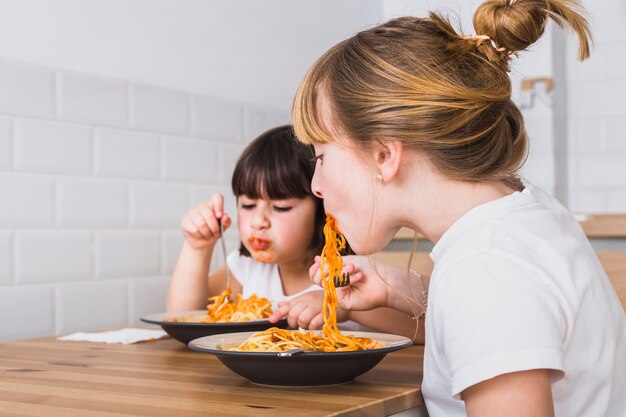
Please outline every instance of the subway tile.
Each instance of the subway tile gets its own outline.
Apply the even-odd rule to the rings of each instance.
[[[160,183],[136,182],[131,185],[131,213],[130,226],[135,227],[178,227],[182,217],[189,209],[190,198],[189,187],[184,185]]]
[[[610,190],[607,193],[607,201],[606,212],[608,213],[623,214],[626,210],[626,186]]]
[[[58,225],[63,226],[96,226],[100,227],[107,226],[120,227],[128,225],[129,209],[128,185],[125,181],[90,178],[80,178],[64,177],[58,179]]]
[[[169,137],[163,137],[162,157],[163,165],[163,177],[172,180],[200,181],[207,182],[215,182],[219,177],[219,170],[220,164],[217,145],[200,139],[193,139]]]
[[[95,171],[97,175],[137,178],[160,178],[161,145],[159,136],[151,134],[126,130],[96,128],[95,133]]]
[[[131,230],[121,230],[119,231],[108,231],[96,232],[95,241],[96,267],[96,278],[103,279],[124,277],[123,278],[153,275],[159,275],[161,268],[161,237],[159,231]]]
[[[13,284],[15,281],[13,271],[14,245],[13,232],[9,230],[0,230],[0,286],[4,284]]]
[[[0,173],[0,194],[2,201],[0,205],[0,226],[17,227],[53,226],[55,222],[55,189],[54,180],[48,176],[17,173]]]
[[[605,213],[608,205],[607,194],[603,191],[590,189],[574,188],[570,188],[569,193],[569,202],[568,207],[572,212],[585,214],[596,213]]]
[[[133,127],[160,132],[183,133],[190,133],[190,99],[188,94],[176,91],[150,86],[138,84],[131,84],[131,122]]]
[[[582,187],[626,187],[626,170],[624,167],[624,162],[626,159],[626,152],[616,153],[592,155],[587,155],[579,160],[577,167],[579,182]]]
[[[254,105],[246,104],[244,107],[244,142],[249,143],[261,134],[270,129],[279,126],[280,126],[292,123],[288,112]]]
[[[30,64],[0,58],[0,112],[32,116],[55,117],[55,81],[54,72],[50,69]]]
[[[115,280],[111,281],[99,281],[76,283],[56,284],[55,293],[56,334],[64,334],[79,331],[90,331],[107,330],[126,326],[128,309],[127,284],[126,280]]]
[[[606,137],[606,147],[607,151],[611,152],[618,151],[626,151],[626,114],[625,116],[608,118],[606,121],[607,128]],[[623,210],[626,211],[626,205]]]
[[[162,253],[161,272],[162,274],[171,275],[174,270],[184,242],[184,238],[181,230],[177,228],[178,229],[167,229],[162,231]]]
[[[69,173],[90,174],[92,170],[92,128],[85,125],[26,119],[15,119],[15,127],[16,169],[22,171],[39,171],[49,173]]]
[[[571,119],[568,123],[568,131],[572,152],[584,153],[593,152],[602,152],[606,150],[606,124],[603,118],[597,117],[592,118],[583,118]]]
[[[525,125],[529,139],[530,148],[530,152],[543,154],[544,153],[550,153],[554,151],[554,133],[553,114],[549,110],[541,114],[536,114],[531,117],[525,117]]]
[[[94,123],[119,126],[128,126],[128,83],[120,80],[68,71],[59,71],[58,77],[59,111],[60,117],[65,119],[85,121]]]
[[[221,183],[230,183],[236,163],[244,148],[244,145],[223,144],[219,144],[219,166],[217,179]]]
[[[0,116],[0,170],[13,170],[13,123],[12,119],[5,117]]]
[[[555,180],[555,170],[553,154],[531,154],[520,171],[520,174],[531,183],[551,194],[554,194]]]
[[[55,229],[43,229],[39,230],[19,230],[15,232],[15,274],[17,283],[37,283],[87,280],[93,278],[93,233],[88,231],[62,231]]]
[[[166,311],[166,300],[168,288],[170,280],[170,276],[161,276],[157,277],[148,277],[129,280],[129,293],[128,297],[129,303],[128,309],[129,315],[129,325],[134,326],[140,325],[145,326],[146,324],[140,321],[140,318],[146,315],[160,313]]]
[[[243,108],[242,104],[229,100],[201,95],[192,95],[191,99],[192,121],[192,134],[221,141],[238,142],[242,142],[243,126]]]
[[[623,97],[623,92],[626,91],[626,80],[603,80],[605,81],[590,82],[570,83],[568,94],[568,107],[569,115],[573,118],[619,116],[626,114],[626,101]]]
[[[23,286],[0,287],[0,340],[13,340],[54,335],[54,294],[52,285],[25,285]]]

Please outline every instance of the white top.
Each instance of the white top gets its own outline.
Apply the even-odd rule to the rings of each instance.
[[[250,257],[240,255],[238,250],[230,253],[227,258],[227,266],[242,286],[242,298],[248,298],[255,293],[259,297],[265,297],[273,302],[282,301],[289,301],[305,293],[312,291],[321,291],[320,287],[314,284],[299,293],[288,295],[284,293],[277,264],[264,263],[256,261]]]
[[[527,185],[526,189],[472,209],[447,230],[430,254],[435,266],[430,280],[428,318],[426,322],[426,342],[422,391],[430,417],[466,416],[466,410],[460,395],[465,388],[502,374],[531,369],[553,369],[552,392],[556,417],[626,416],[626,316],[612,285],[580,226],[571,214],[552,197]]]

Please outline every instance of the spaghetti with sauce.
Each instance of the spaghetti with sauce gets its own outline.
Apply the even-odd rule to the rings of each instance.
[[[174,318],[170,321],[177,322],[221,323],[230,322],[242,322],[265,319],[272,314],[272,309],[271,302],[267,298],[259,297],[254,294],[250,297],[245,299],[239,293],[234,300],[230,301],[231,289],[229,287],[220,294],[209,298],[210,303],[207,307],[207,315],[203,316],[186,316]]]
[[[324,324],[321,334],[316,335],[312,332],[304,332],[275,328],[271,328],[253,335],[243,342],[239,347],[231,349],[236,351],[273,352],[278,352],[296,348],[302,348],[307,350],[331,352],[363,350],[380,348],[385,347],[383,343],[370,339],[341,334],[337,324],[337,307],[338,303],[333,276],[342,279],[343,260],[340,253],[346,246],[345,237],[338,231],[334,217],[327,213],[326,223],[324,227],[325,244],[321,254],[321,263],[320,268],[324,290],[324,298],[322,308]]]

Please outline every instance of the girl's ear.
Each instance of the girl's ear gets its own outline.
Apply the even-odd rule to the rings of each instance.
[[[374,147],[376,166],[378,174],[377,177],[382,183],[387,183],[396,176],[399,170],[401,160],[403,152],[403,146],[401,142],[396,140],[387,140],[385,141],[379,141]]]

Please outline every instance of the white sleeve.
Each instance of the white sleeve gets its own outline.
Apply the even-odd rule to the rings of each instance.
[[[539,276],[534,276],[519,263],[490,253],[465,259],[456,263],[444,271],[438,282],[436,298],[438,302],[432,311],[433,315],[437,345],[442,346],[452,379],[452,395],[459,400],[463,390],[475,384],[505,373],[535,369],[563,370],[563,347],[566,329],[559,298],[547,289]]]

